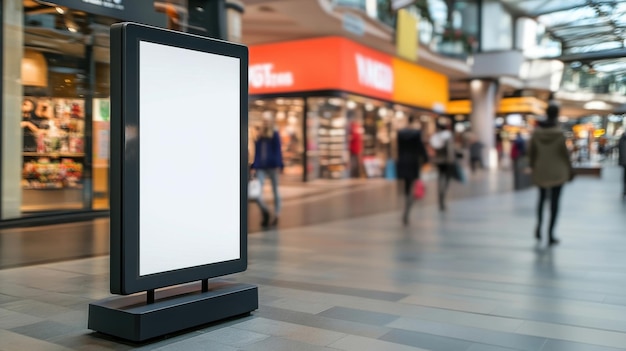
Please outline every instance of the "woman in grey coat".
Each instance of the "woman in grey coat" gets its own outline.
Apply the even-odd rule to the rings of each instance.
[[[534,133],[530,141],[529,154],[530,166],[532,170],[532,180],[539,188],[540,194],[537,212],[537,225],[535,234],[536,240],[541,240],[541,232],[543,217],[543,206],[547,198],[550,197],[550,204],[551,214],[548,231],[548,245],[558,245],[559,241],[554,235],[554,230],[559,208],[559,203],[562,187],[567,182],[572,179],[572,169],[569,152],[566,145],[566,138],[558,126],[557,121],[559,113],[559,106],[550,103],[547,110],[547,118]]]

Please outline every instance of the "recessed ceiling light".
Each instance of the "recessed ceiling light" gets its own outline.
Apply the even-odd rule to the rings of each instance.
[[[603,101],[598,100],[594,100],[584,104],[584,108],[590,110],[608,110],[612,109],[612,105],[609,104]]]

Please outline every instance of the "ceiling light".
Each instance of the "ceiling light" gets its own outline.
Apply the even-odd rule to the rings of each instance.
[[[21,77],[22,85],[27,86],[48,87],[48,68],[46,60],[43,54],[40,52],[25,48],[21,64]]]
[[[66,13],[65,12],[65,11],[62,7],[56,6],[55,8],[57,12],[57,13],[62,14]]]
[[[588,110],[608,110],[612,109],[612,106],[604,101],[594,100],[595,101],[591,101],[584,104],[584,108]]]
[[[77,33],[78,32],[80,28],[76,22],[75,21],[73,16],[71,12],[66,11],[63,15],[64,23],[68,30],[69,31],[73,33]]]

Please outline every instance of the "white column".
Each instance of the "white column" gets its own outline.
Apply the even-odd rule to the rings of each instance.
[[[2,219],[21,217],[22,190],[21,185],[23,137],[21,127],[21,109],[23,98],[23,90],[21,82],[21,65],[24,47],[23,12],[23,2],[19,0],[4,0],[3,17],[3,81],[2,112],[2,177]]]
[[[470,117],[472,132],[484,146],[483,153],[483,161],[486,168],[491,169],[497,168],[498,163],[497,152],[495,148],[495,128],[497,85],[495,81],[475,79],[470,82],[470,92],[472,108]]]

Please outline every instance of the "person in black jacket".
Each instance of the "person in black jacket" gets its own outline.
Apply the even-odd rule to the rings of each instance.
[[[407,127],[400,130],[397,137],[398,148],[397,177],[404,182],[405,206],[403,216],[403,222],[406,226],[409,221],[409,213],[414,200],[413,193],[413,188],[416,182],[420,177],[420,173],[422,165],[428,162],[428,156],[422,138],[419,123],[413,115],[408,118],[409,123]]]

